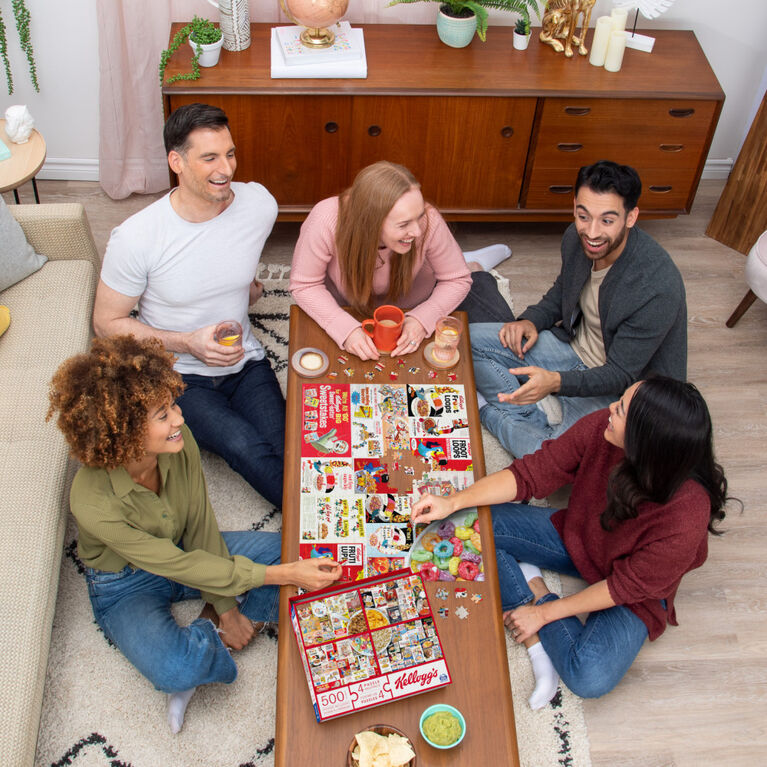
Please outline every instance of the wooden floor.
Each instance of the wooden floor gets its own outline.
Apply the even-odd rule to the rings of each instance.
[[[724,182],[703,181],[692,214],[672,221],[648,221],[639,223],[670,252],[685,278],[689,312],[689,378],[701,388],[713,414],[717,454],[728,475],[731,492],[746,504],[742,515],[734,507],[726,521],[727,535],[710,540],[710,556],[704,567],[686,576],[677,599],[678,628],[670,627],[658,641],[645,646],[624,681],[604,699],[584,702],[593,762],[597,767],[637,767],[723,765],[730,767],[764,764],[767,759],[767,619],[767,477],[767,365],[767,305],[758,300],[733,330],[723,324],[745,293],[744,257],[703,235]],[[455,224],[456,237],[465,250],[501,241],[511,246],[515,255],[499,268],[510,280],[517,311],[538,299],[554,280],[559,266],[559,243],[564,224]],[[95,183],[39,181],[41,201],[83,201],[99,248],[102,253],[112,228],[154,198],[136,196],[121,202],[110,201]],[[263,261],[289,263],[299,225],[278,224],[264,251]],[[33,202],[30,184],[22,189],[22,202]]]

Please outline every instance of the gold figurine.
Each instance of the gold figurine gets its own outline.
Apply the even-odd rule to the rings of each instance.
[[[558,52],[564,51],[566,57],[570,58],[574,54],[573,45],[578,46],[578,52],[582,55],[586,55],[588,51],[585,45],[585,38],[589,25],[592,11],[596,0],[547,0],[542,20],[542,27],[539,37],[540,42],[548,44]],[[579,15],[581,19],[581,26],[580,35],[575,35]],[[564,46],[560,40],[565,40]]]

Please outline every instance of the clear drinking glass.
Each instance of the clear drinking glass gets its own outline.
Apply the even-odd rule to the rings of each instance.
[[[462,328],[460,321],[453,317],[448,316],[439,319],[436,325],[433,352],[435,359],[444,362],[448,362],[454,359],[460,339]]]
[[[219,323],[214,332],[214,337],[218,344],[228,346],[240,346],[242,337],[242,328],[239,322],[232,320],[227,320]]]

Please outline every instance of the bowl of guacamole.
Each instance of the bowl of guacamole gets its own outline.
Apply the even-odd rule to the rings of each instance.
[[[447,704],[436,704],[427,708],[422,714],[420,720],[420,730],[421,734],[428,744],[439,749],[446,749],[453,748],[461,742],[466,732],[466,725],[464,717],[459,710]]]

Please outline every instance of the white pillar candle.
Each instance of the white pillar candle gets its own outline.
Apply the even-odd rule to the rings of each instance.
[[[612,25],[613,31],[624,31],[626,27],[628,10],[625,8],[613,8],[611,13]]]
[[[609,16],[600,16],[596,22],[589,61],[592,65],[600,67],[604,65],[610,34],[612,30],[612,25],[613,19]]]
[[[612,31],[610,35],[604,66],[607,71],[616,72],[621,69],[622,61],[626,45],[627,33],[624,31]]]

